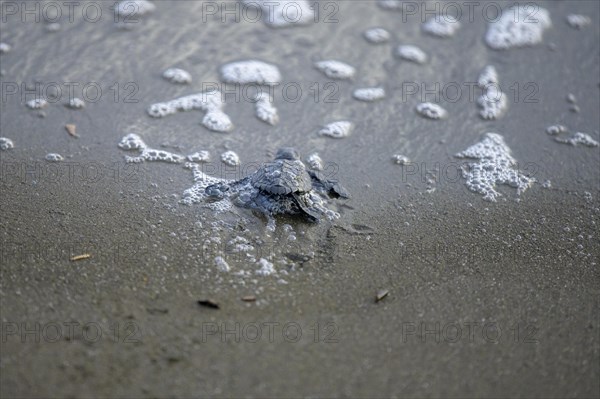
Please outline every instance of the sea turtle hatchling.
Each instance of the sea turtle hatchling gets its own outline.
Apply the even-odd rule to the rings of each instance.
[[[298,152],[292,148],[281,148],[277,152],[274,160],[266,163],[254,173],[242,179],[235,181],[223,181],[206,187],[205,192],[210,201],[217,201],[228,198],[236,205],[258,210],[265,214],[269,218],[278,214],[305,214],[313,221],[319,221],[323,215],[331,220],[340,217],[337,213],[327,208],[325,198],[349,198],[349,194],[337,181],[329,180],[320,172],[307,170],[305,166],[300,159]]]

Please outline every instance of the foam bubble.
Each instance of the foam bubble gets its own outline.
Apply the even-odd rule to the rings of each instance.
[[[216,267],[219,272],[229,272],[231,268],[224,258],[220,256],[215,256],[214,260]]]
[[[314,66],[328,77],[334,79],[349,79],[354,76],[356,71],[355,68],[348,64],[340,61],[334,60],[324,60],[315,63]]]
[[[179,163],[185,160],[183,156],[162,150],[153,149],[148,147],[144,142],[139,135],[131,133],[122,138],[118,145],[122,149],[128,151],[138,150],[141,153],[135,157],[125,156],[126,163],[140,163],[146,161],[159,161],[171,163]]]
[[[386,10],[403,11],[403,4],[404,0],[378,0],[377,5],[381,8]]]
[[[10,45],[4,42],[0,42],[0,54],[4,54],[10,52],[12,48]]]
[[[519,195],[532,185],[535,179],[525,176],[519,172],[517,162],[512,156],[510,148],[507,146],[502,136],[496,133],[486,133],[480,142],[455,155],[457,158],[466,158],[477,159],[477,162],[469,162],[463,172],[463,177],[466,178],[466,184],[469,190],[483,195],[484,200],[495,202],[501,194],[496,190],[496,186],[501,184],[508,185],[517,189],[517,195]]]
[[[410,159],[407,157],[403,155],[399,154],[394,154],[392,157],[393,162],[400,165],[405,165],[410,163]]]
[[[544,30],[551,26],[551,21],[549,13],[546,9],[536,6],[526,5],[524,6],[514,6],[507,9],[503,10],[502,15],[498,20],[490,23],[485,38],[487,45],[491,48],[497,50],[501,50],[519,47],[532,46],[542,42]]]
[[[114,10],[115,14],[121,16],[130,18],[134,16],[141,16],[152,12],[157,8],[154,4],[146,0],[124,0],[115,5]]]
[[[497,72],[494,66],[490,65],[486,65],[481,72],[478,78],[478,86],[482,89],[486,90],[490,85],[499,85],[499,80]]]
[[[181,203],[188,205],[197,204],[201,204],[205,207],[217,212],[224,212],[232,208],[233,205],[228,198],[218,201],[206,201],[207,197],[205,190],[208,186],[218,183],[226,182],[227,180],[217,178],[205,174],[197,163],[188,162],[184,166],[192,171],[194,181],[194,185],[188,189],[184,191]]]
[[[425,22],[422,26],[423,31],[431,35],[443,38],[452,37],[461,26],[460,21],[453,17],[448,15],[436,15]]]
[[[427,56],[425,52],[418,47],[413,45],[401,45],[396,49],[396,54],[402,59],[419,64],[423,64],[427,62]]]
[[[191,74],[183,69],[177,68],[169,68],[163,72],[162,77],[168,80],[172,83],[181,84],[186,84],[191,83],[192,79]]]
[[[45,156],[45,160],[51,162],[60,162],[64,160],[64,157],[61,155],[57,153],[49,153]]]
[[[229,150],[221,154],[221,158],[222,162],[230,166],[239,166],[241,163],[239,156],[233,151]]]
[[[547,126],[546,133],[549,135],[555,136],[566,132],[569,130],[564,126],[562,125],[552,125],[548,127]]]
[[[356,89],[353,93],[353,97],[358,100],[368,102],[379,100],[385,98],[385,92],[384,88],[380,87],[372,87],[368,88],[362,88]]]
[[[309,155],[308,155],[306,159],[306,162],[311,169],[320,171],[323,170],[323,161],[319,155],[318,153],[313,153]]]
[[[305,25],[312,22],[314,17],[314,12],[310,3],[306,0],[280,0],[276,1],[264,0],[242,0],[246,6],[260,9],[264,15],[263,20],[269,26],[277,28],[282,27],[286,27],[298,25]]]
[[[48,104],[48,103],[45,99],[41,98],[37,98],[32,100],[31,100],[26,103],[27,107],[31,109],[41,109],[45,108]]]
[[[85,107],[85,102],[79,98],[73,98],[69,100],[68,107],[74,109],[80,109]]]
[[[274,86],[281,83],[282,78],[279,70],[277,66],[262,61],[254,60],[248,60],[229,63],[222,66],[220,70],[222,80],[227,83],[244,84],[256,83],[255,84]]]
[[[278,113],[276,108],[273,104],[273,101],[269,93],[264,92],[260,92],[255,99],[255,113],[258,119],[262,121],[271,125],[274,125],[278,123],[279,119]]]
[[[565,139],[557,137],[555,140],[560,143],[569,144],[573,146],[581,145],[589,147],[599,147],[599,142],[594,139],[588,134],[580,132],[577,132],[569,138]]]
[[[319,130],[318,134],[334,138],[344,138],[350,135],[351,131],[352,131],[354,126],[352,122],[346,121],[335,121],[337,122],[330,123],[326,125],[321,129]]]
[[[267,260],[263,258],[261,258],[257,263],[260,268],[255,271],[256,275],[267,276],[273,274],[276,272],[273,264]]]
[[[577,14],[569,14],[566,18],[568,24],[573,28],[577,29],[581,29],[591,24],[591,18],[585,15]]]
[[[421,103],[417,105],[416,110],[420,115],[429,119],[437,120],[445,118],[448,114],[446,110],[442,107],[440,105],[428,102],[424,102],[426,103]]]
[[[205,163],[210,161],[211,157],[209,152],[205,150],[204,150],[193,153],[187,156],[187,159],[191,162],[198,162]]]
[[[15,148],[14,147],[14,144],[12,140],[8,138],[4,137],[0,137],[0,150],[4,151]]]
[[[363,35],[368,42],[375,44],[380,44],[385,43],[389,41],[391,37],[390,32],[383,28],[371,28],[364,31]]]

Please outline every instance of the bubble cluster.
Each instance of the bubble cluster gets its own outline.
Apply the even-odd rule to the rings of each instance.
[[[193,153],[187,156],[187,159],[191,162],[198,162],[203,163],[210,162],[211,157],[209,152],[205,150],[204,150]]]
[[[273,100],[269,93],[265,92],[259,92],[255,99],[255,113],[258,119],[270,125],[274,125],[278,123],[279,119],[278,113],[276,108],[273,104]]]
[[[85,107],[85,103],[82,99],[78,98],[73,98],[69,100],[68,107],[74,109],[81,109]]]
[[[385,98],[385,92],[384,88],[380,87],[372,87],[368,88],[361,88],[354,90],[353,95],[354,98],[361,101],[370,102],[376,101]]]
[[[45,160],[51,162],[60,162],[64,160],[64,157],[61,155],[57,153],[49,153],[45,155]]]
[[[159,118],[176,113],[179,111],[200,110],[206,112],[202,122],[204,126],[211,130],[219,132],[227,132],[233,130],[233,124],[228,115],[223,112],[224,104],[221,92],[216,90],[211,90],[178,98],[167,102],[156,103],[150,106],[147,111],[149,115],[155,118]]]
[[[0,42],[0,54],[4,54],[10,52],[12,48],[10,45],[4,42]]]
[[[315,67],[329,78],[334,79],[350,79],[356,74],[356,69],[350,65],[346,63],[340,61],[334,60],[322,60],[324,61],[319,61],[314,64]]]
[[[392,157],[393,162],[396,164],[401,165],[405,165],[409,163],[410,163],[410,159],[407,157],[403,155],[399,154],[394,154]]]
[[[145,0],[123,0],[115,5],[114,11],[116,15],[130,18],[136,16],[141,16],[152,12],[157,8],[154,4],[149,1]]]
[[[573,28],[577,29],[581,29],[591,24],[591,18],[585,15],[577,14],[569,14],[566,18],[568,24]]]
[[[207,196],[205,191],[208,186],[219,183],[226,182],[226,180],[210,176],[204,173],[201,169],[200,165],[192,162],[187,162],[184,166],[192,171],[194,181],[194,185],[188,189],[184,191],[181,203],[186,205],[199,204],[218,213],[227,211],[232,208],[233,204],[226,198],[215,202],[207,201]]]
[[[163,78],[164,78],[172,83],[179,84],[187,84],[191,83],[192,79],[191,74],[183,69],[177,68],[168,68],[162,74]]]
[[[569,130],[564,126],[562,125],[552,125],[546,128],[546,133],[549,135],[555,136],[566,132]]]
[[[580,132],[577,132],[570,137],[565,139],[564,138],[556,137],[555,140],[560,143],[569,144],[573,146],[581,145],[589,147],[599,147],[599,142],[594,139],[588,134]]]
[[[246,6],[260,9],[264,15],[263,20],[269,26],[277,28],[298,25],[305,25],[312,22],[314,17],[314,12],[311,4],[306,0],[280,0],[276,1],[264,0],[242,0]]]
[[[460,20],[448,15],[437,15],[432,17],[423,23],[422,27],[423,31],[431,35],[443,38],[452,37],[461,26]]]
[[[337,121],[328,124],[318,131],[318,135],[326,136],[334,138],[344,138],[350,135],[351,131],[352,131],[354,126],[352,122],[346,121]]]
[[[534,12],[532,12],[532,5],[527,5],[523,6],[513,6],[507,9],[503,10],[502,15],[499,19],[489,24],[485,39],[486,42],[489,47],[496,50],[503,50],[518,47],[532,46],[542,42],[544,30],[551,26],[551,20],[548,12],[545,8],[535,6]]]
[[[386,29],[377,27],[378,28],[371,28],[366,30],[363,34],[366,40],[371,43],[375,44],[379,44],[386,43],[390,40],[391,36],[389,32]]]
[[[499,134],[495,133],[486,133],[480,142],[455,155],[457,158],[467,158],[479,160],[475,162],[468,163],[462,172],[469,190],[483,195],[484,200],[495,202],[501,193],[496,190],[496,185],[508,185],[517,189],[517,194],[519,195],[532,185],[536,180],[527,176],[519,172],[517,162],[513,157],[510,149],[506,144],[503,137]]]
[[[231,166],[239,166],[241,163],[239,156],[233,151],[229,150],[221,154],[221,159],[224,164]]]
[[[404,0],[378,0],[377,5],[383,9],[388,10],[403,11],[403,6]]]
[[[488,65],[483,69],[478,78],[478,85],[483,91],[482,95],[478,98],[477,103],[480,108],[480,115],[483,119],[490,120],[494,120],[498,118],[503,114],[507,107],[508,103],[506,95],[500,90],[498,75],[494,66]]]
[[[171,163],[179,163],[183,161],[184,157],[180,155],[171,153],[163,150],[158,150],[150,148],[146,145],[139,135],[131,133],[122,138],[118,145],[122,149],[128,151],[138,150],[140,153],[137,157],[125,156],[126,163],[140,163],[146,161],[159,161]]]
[[[0,137],[0,150],[4,151],[15,148],[14,147],[14,144],[12,140],[8,138],[4,137]]]
[[[274,86],[281,83],[282,78],[279,70],[277,66],[262,61],[254,60],[248,60],[246,61],[239,61],[226,64],[220,67],[221,80],[227,83],[240,84],[253,84]]]
[[[32,100],[31,100],[26,103],[27,107],[31,109],[41,109],[45,108],[48,104],[48,103],[45,99],[41,98],[37,98]]]
[[[396,53],[398,57],[404,60],[412,62],[419,64],[422,64],[426,63],[428,58],[426,53],[418,47],[413,45],[401,45],[396,49]]]
[[[312,153],[306,157],[306,162],[311,169],[319,171],[323,170],[324,166],[323,165],[323,161],[321,158],[318,153]]]
[[[220,256],[216,256],[214,259],[215,265],[218,271],[221,272],[229,272],[231,268],[224,258]]]
[[[267,276],[272,274],[276,272],[273,263],[272,263],[267,260],[263,258],[261,258],[256,264],[260,267],[254,272],[258,275],[263,276]]]
[[[444,108],[437,104],[428,102],[424,102],[417,105],[416,110],[420,115],[429,119],[437,120],[445,118],[448,114]]]

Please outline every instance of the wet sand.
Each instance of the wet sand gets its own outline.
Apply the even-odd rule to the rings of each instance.
[[[598,138],[600,13],[596,2],[538,2],[550,11],[554,26],[544,33],[544,43],[526,50],[492,51],[482,42],[486,23],[480,18],[464,25],[454,38],[442,40],[421,34],[418,18],[401,25],[399,14],[382,11],[374,2],[340,3],[339,23],[273,30],[260,23],[201,23],[199,2],[157,2],[157,11],[129,30],[116,29],[112,21],[63,23],[61,32],[47,33],[42,25],[11,20],[2,24],[2,39],[14,48],[1,56],[2,82],[100,82],[105,95],[79,112],[51,103],[42,119],[16,95],[1,103],[0,136],[12,138],[16,148],[0,152],[2,168],[0,302],[2,324],[1,397],[377,397],[597,397],[600,393],[600,309],[599,292],[600,154],[597,148],[574,147],[554,142],[544,128],[558,122]],[[152,146],[184,154],[207,148],[215,159],[226,147],[235,150],[245,163],[265,161],[280,145],[293,145],[305,154],[315,151],[338,166],[336,175],[354,197],[338,208],[343,216],[334,223],[307,224],[295,218],[281,218],[299,233],[292,252],[310,257],[279,268],[279,275],[239,277],[233,273],[253,267],[230,253],[231,273],[219,273],[214,266],[215,249],[203,247],[204,234],[214,217],[206,209],[178,204],[183,191],[192,185],[191,173],[180,166],[152,162],[127,168],[117,144],[128,131],[138,133]],[[200,125],[201,112],[182,113],[156,120],[145,114],[150,104],[201,91],[202,82],[218,82],[218,67],[227,61],[254,58],[278,64],[286,82],[297,82],[308,92],[313,82],[330,83],[311,63],[324,58],[342,59],[359,70],[353,82],[336,81],[340,102],[315,101],[312,92],[294,103],[275,98],[281,122],[272,128],[256,119],[251,102],[230,100],[225,109],[237,127],[229,134],[212,133]],[[479,141],[483,132],[501,133],[520,164],[529,166],[538,182],[517,200],[516,190],[502,185],[503,197],[495,204],[466,189],[463,179],[434,172],[459,164],[454,155]],[[450,114],[446,121],[427,121],[414,113],[419,96],[402,97],[402,82],[473,82],[488,63],[496,66],[503,89],[512,98],[505,117],[492,122],[480,120],[474,101],[441,102]],[[264,236],[264,220],[243,212],[248,221],[240,224],[234,215],[216,216],[232,223],[222,235],[224,242],[242,232],[253,239],[256,257],[281,256],[282,228],[272,236]],[[394,45],[410,42],[430,53],[431,62],[423,66],[400,62],[391,55]],[[350,137],[338,141],[316,136],[319,125],[344,118],[357,125]],[[353,88],[379,84],[386,88],[387,98],[374,104],[352,100]],[[159,76],[171,65],[191,71],[194,81],[190,86],[175,86]],[[388,28],[394,39],[387,45],[370,45],[360,35],[373,25]],[[515,101],[510,86],[536,83],[538,103]],[[572,11],[589,15],[593,23],[580,31],[568,27],[563,18]],[[402,153],[418,164],[418,171],[393,164],[391,155]],[[128,82],[135,82],[137,103],[123,102]],[[51,151],[65,155],[64,163],[48,164],[43,157]],[[580,113],[569,112],[568,92],[576,95]],[[78,139],[68,136],[64,124],[77,124]],[[197,305],[203,298],[219,303],[219,310]],[[120,88],[118,102],[109,88],[117,82]],[[90,253],[90,259],[70,261],[71,256]],[[387,296],[375,304],[376,293],[387,289]],[[256,296],[256,302],[242,302],[241,297]],[[549,190],[538,184],[550,179]]]

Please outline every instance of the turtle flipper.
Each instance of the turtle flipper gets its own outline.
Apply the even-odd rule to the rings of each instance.
[[[333,198],[338,198],[349,199],[350,195],[348,191],[340,184],[335,180],[330,180],[326,179],[324,175],[320,172],[312,170],[308,172],[312,180],[314,187],[319,188]]]
[[[321,211],[317,208],[308,203],[306,197],[297,193],[293,193],[292,195],[299,208],[308,215],[310,220],[315,222],[319,221],[322,216]]]

